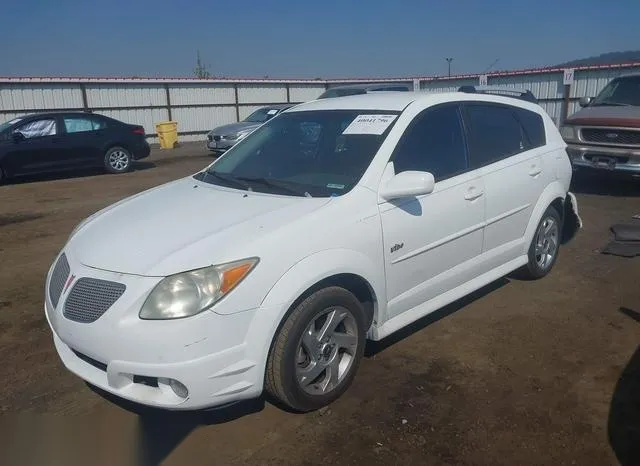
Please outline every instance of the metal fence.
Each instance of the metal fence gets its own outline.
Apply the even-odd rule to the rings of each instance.
[[[315,99],[328,88],[341,84],[389,82],[410,84],[414,90],[429,92],[453,91],[464,85],[488,84],[530,89],[550,116],[558,123],[577,110],[577,101],[584,96],[595,96],[613,77],[640,72],[640,62],[631,64],[584,67],[569,70],[553,68],[491,73],[486,75],[469,75],[446,77],[428,77],[388,79],[312,80],[231,79],[211,79],[79,78],[0,78],[0,123],[25,114],[52,111],[89,111],[106,115],[123,121],[142,125],[151,139],[155,140],[155,123],[168,120],[177,121],[181,141],[202,140],[205,133],[216,126],[241,120],[258,108],[267,104],[298,103]]]

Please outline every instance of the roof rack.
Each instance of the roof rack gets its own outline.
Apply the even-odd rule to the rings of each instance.
[[[478,86],[468,85],[466,86],[461,86],[458,90],[459,92],[470,93],[479,93],[500,95],[519,99],[538,104],[537,99],[530,90],[525,89],[521,89],[503,86]]]

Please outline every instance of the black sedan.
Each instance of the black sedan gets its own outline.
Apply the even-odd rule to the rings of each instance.
[[[96,167],[102,167],[111,173],[122,173],[129,170],[133,161],[147,157],[151,151],[145,137],[145,132],[142,126],[129,124],[101,115],[90,113],[48,113],[30,115],[13,119],[0,125],[0,181],[13,176]]]

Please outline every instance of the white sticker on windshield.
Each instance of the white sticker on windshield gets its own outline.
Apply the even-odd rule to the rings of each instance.
[[[279,111],[276,109],[271,109],[267,111],[267,115],[274,115]]]
[[[351,134],[362,134],[381,135],[393,122],[397,116],[393,115],[362,114],[364,115],[358,115],[342,133],[346,135]]]

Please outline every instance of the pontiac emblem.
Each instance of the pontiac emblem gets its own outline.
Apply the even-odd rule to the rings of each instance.
[[[614,139],[618,137],[618,134],[616,133],[608,133],[607,132],[606,137],[610,139]]]

